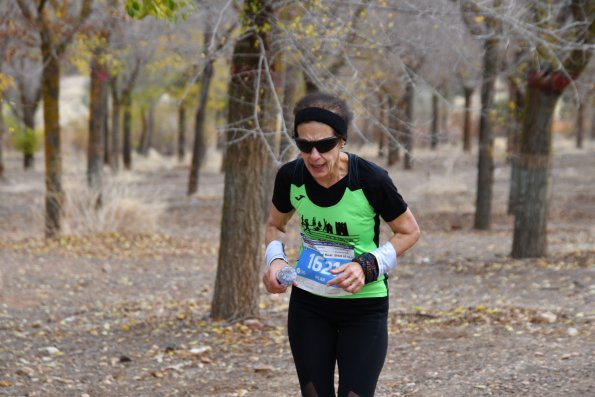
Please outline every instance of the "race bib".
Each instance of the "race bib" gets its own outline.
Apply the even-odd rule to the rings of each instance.
[[[326,241],[312,240],[307,237],[302,233],[303,245],[303,249],[296,266],[297,280],[296,280],[298,287],[318,295],[334,296],[349,295],[352,294],[336,286],[328,286],[325,284],[336,276],[329,271],[351,261],[354,256],[354,251],[353,247],[340,245]]]

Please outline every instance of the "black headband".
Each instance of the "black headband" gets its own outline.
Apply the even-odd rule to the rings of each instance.
[[[294,134],[297,138],[297,126],[302,123],[311,121],[315,121],[323,123],[331,127],[339,137],[346,139],[348,127],[346,120],[331,111],[322,108],[314,107],[309,107],[298,111],[295,115],[294,128]]]

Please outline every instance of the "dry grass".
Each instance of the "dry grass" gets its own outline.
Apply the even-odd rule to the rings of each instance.
[[[151,234],[157,231],[158,220],[165,210],[166,204],[159,199],[157,194],[148,194],[135,189],[131,185],[114,180],[108,180],[104,185],[101,193],[94,191],[87,187],[86,183],[68,183],[65,187],[65,197],[63,230],[66,235],[79,235],[98,234],[114,232],[125,234]]]

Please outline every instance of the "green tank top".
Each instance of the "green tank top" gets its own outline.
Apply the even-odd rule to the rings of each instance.
[[[309,198],[304,179],[305,166],[302,160],[297,161],[290,189],[290,197],[291,203],[301,221],[301,232],[304,239],[300,251],[300,256],[296,262],[297,267],[301,260],[303,263],[309,260],[306,256],[313,252],[308,249],[311,241],[319,242],[325,247],[329,246],[331,250],[341,251],[335,257],[343,255],[343,263],[348,262],[355,256],[374,250],[377,246],[377,239],[379,216],[368,201],[358,181],[357,162],[353,155],[349,155],[349,171],[347,176],[349,180],[341,198],[337,203],[328,207],[321,207],[317,205]],[[337,298],[357,298],[386,297],[388,293],[387,281],[385,275],[380,275],[377,281],[367,284],[357,294],[334,296],[330,296]],[[346,255],[352,255],[348,260]]]

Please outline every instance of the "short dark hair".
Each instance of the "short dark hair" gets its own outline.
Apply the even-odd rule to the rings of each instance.
[[[293,110],[294,116],[297,112],[306,108],[313,107],[321,108],[332,112],[343,118],[348,127],[353,118],[353,113],[345,101],[337,96],[324,92],[314,92],[303,97],[295,105]]]

